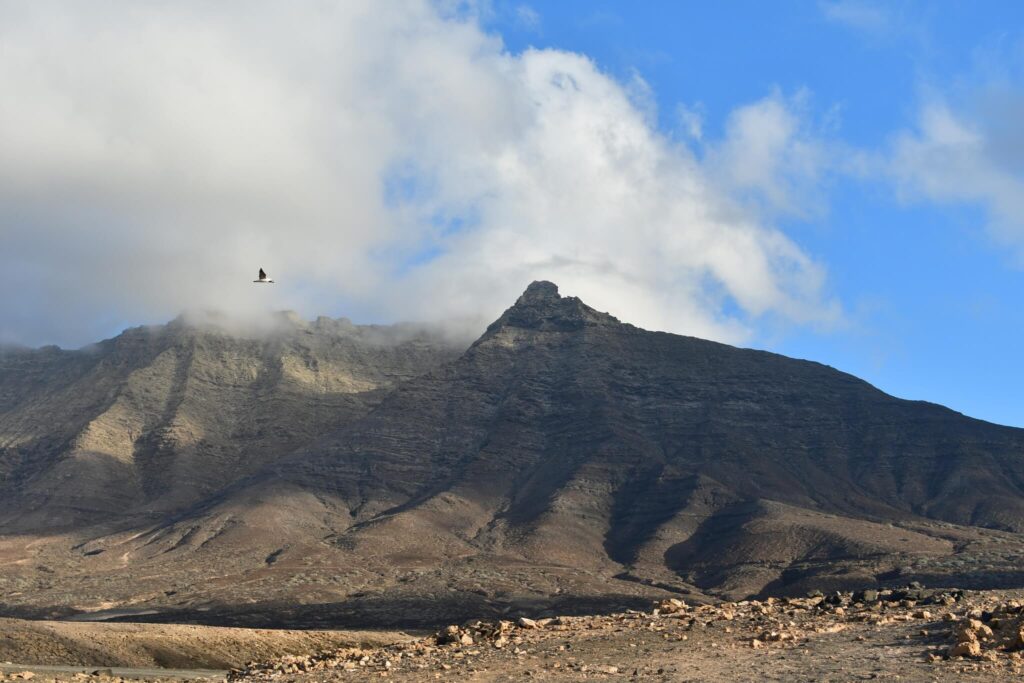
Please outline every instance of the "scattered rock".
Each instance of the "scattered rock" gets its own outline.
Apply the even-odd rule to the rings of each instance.
[[[914,605],[915,600],[896,600],[901,591],[926,589],[912,587],[878,592],[877,601],[870,594],[836,593],[808,598],[771,599],[691,605],[674,598],[657,601],[650,612],[628,609],[615,614],[507,620],[475,620],[446,627],[430,638],[376,649],[351,648],[307,657],[286,657],[268,664],[252,665],[231,674],[230,680],[268,680],[331,669],[362,671],[373,677],[388,677],[402,671],[419,670],[473,672],[511,660],[527,663],[533,677],[545,677],[544,669],[622,675],[618,667],[600,663],[583,664],[576,658],[572,632],[627,638],[634,654],[649,653],[652,636],[659,642],[685,642],[690,631],[702,632],[694,640],[696,650],[720,652],[740,646],[758,650],[773,649],[814,653],[814,640],[846,630],[862,630],[847,637],[850,642],[864,643],[867,629],[900,628],[878,638],[879,647],[893,637],[909,641],[932,638],[938,633],[950,633],[950,642],[942,645],[930,644],[913,656],[936,665],[953,658],[963,667],[985,667],[1001,661],[1018,668],[1024,663],[1024,605],[1011,601],[1001,604],[988,603],[977,609],[957,608],[940,613],[946,627],[920,623],[938,618],[931,611]],[[565,661],[551,661],[553,639]],[[644,678],[643,667],[634,678]]]

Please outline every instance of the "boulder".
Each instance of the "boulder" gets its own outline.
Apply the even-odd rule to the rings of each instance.
[[[949,649],[948,654],[951,657],[979,657],[981,654],[981,645],[976,639],[972,640],[962,641],[955,644]]]

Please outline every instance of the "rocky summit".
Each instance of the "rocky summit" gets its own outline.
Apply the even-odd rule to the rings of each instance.
[[[844,590],[886,590],[916,580],[933,587],[1010,588],[1024,585],[1024,431],[974,420],[937,405],[891,397],[855,377],[817,363],[637,328],[561,294],[553,283],[536,282],[467,349],[421,328],[361,328],[345,321],[285,321],[271,332],[248,336],[180,320],[158,329],[135,329],[86,351],[8,351],[0,359],[0,607],[8,616],[98,616],[265,626],[438,625],[470,618],[498,621],[510,614],[619,613],[673,597],[694,604]]]

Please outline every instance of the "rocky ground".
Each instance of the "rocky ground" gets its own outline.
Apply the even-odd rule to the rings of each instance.
[[[755,600],[691,606],[680,600],[664,600],[651,609],[598,616],[528,618],[451,625],[428,638],[376,648],[345,648],[314,656],[292,657],[250,665],[229,675],[231,681],[294,681],[298,683],[358,679],[494,681],[533,680],[771,681],[934,680],[1019,680],[1024,673],[1024,609],[1018,593],[931,591],[914,584],[906,589],[834,594],[804,598]]]
[[[314,683],[343,680],[458,681],[585,680],[718,681],[822,681],[881,680],[922,681],[971,680],[1020,680],[1024,673],[1024,591],[930,590],[913,583],[905,588],[699,605],[676,599],[661,600],[648,609],[589,616],[513,615],[501,620],[475,620],[448,626],[431,635],[416,637],[399,633],[379,634],[371,641],[342,631],[318,654],[277,655],[232,670],[226,677],[232,683],[267,681]],[[210,672],[168,671],[162,672],[95,669],[55,671],[39,667],[12,668],[0,662],[0,681],[68,681],[110,683],[120,680],[175,680],[209,678]],[[124,624],[64,624],[95,629],[95,646],[140,650],[138,635],[133,636]],[[192,640],[213,643],[215,633],[237,630],[179,626],[193,631]],[[262,639],[277,634],[283,640],[301,637],[294,632],[252,631]],[[0,642],[11,639],[10,622],[4,622]],[[166,651],[174,650],[170,640],[162,641]]]
[[[215,671],[189,670],[120,668],[70,667],[42,667],[6,666],[0,665],[0,681],[20,681],[74,683],[126,683],[130,682],[171,683],[180,683],[184,681],[225,681],[223,672]]]

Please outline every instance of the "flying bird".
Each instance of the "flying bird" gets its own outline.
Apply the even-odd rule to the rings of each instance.
[[[269,278],[265,272],[261,267],[258,274],[258,279],[253,281],[255,283],[274,283],[274,280]]]

